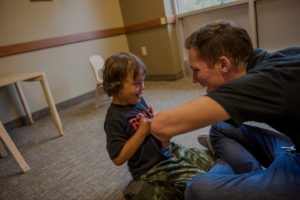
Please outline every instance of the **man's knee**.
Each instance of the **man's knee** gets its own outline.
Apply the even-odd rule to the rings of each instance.
[[[228,141],[225,139],[232,138],[238,131],[239,133],[238,128],[237,128],[232,125],[225,122],[222,122],[212,125],[209,133],[209,137],[212,148],[216,151],[216,150],[218,147],[215,145],[218,144]]]
[[[223,135],[222,130],[223,129],[230,128],[231,126],[230,124],[223,122],[219,122],[221,123],[213,124],[211,127],[209,134],[210,136],[214,136]]]
[[[203,192],[205,192],[208,190],[207,185],[208,187],[209,179],[208,174],[201,174],[199,175],[198,175],[189,182],[186,188],[185,193],[185,199],[188,200],[192,200],[203,199],[204,195]]]

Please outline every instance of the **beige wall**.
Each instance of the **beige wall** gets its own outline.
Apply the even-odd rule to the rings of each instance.
[[[160,17],[165,15],[164,4],[165,3],[161,0],[119,0],[123,17],[125,27],[127,25],[128,25],[151,19]]]
[[[58,0],[39,2],[30,2],[30,0],[0,0],[0,46],[61,36],[72,34],[112,28],[124,26],[120,6],[118,0]],[[89,56],[96,54],[101,55],[104,59],[116,52],[121,51],[129,52],[126,35],[109,37],[82,42],[56,47],[19,54],[0,58],[0,77],[16,73],[35,72],[44,71],[46,75],[54,101],[58,103],[86,93],[95,89],[96,81],[88,61]],[[0,120],[5,123],[24,115],[23,109],[13,86],[0,87]],[[47,105],[43,92],[39,83],[35,82],[30,83],[22,82],[21,85],[30,108],[32,112],[45,108]]]
[[[300,14],[300,0],[265,0],[263,1],[259,1],[256,3],[257,21],[259,47],[269,52],[274,52],[286,48],[296,46],[300,47],[300,28],[299,24]]]
[[[176,32],[175,27],[176,25],[164,25],[160,27],[151,28],[126,34],[127,36],[130,52],[138,56],[146,65],[148,69],[148,75],[173,75],[178,73],[182,71],[179,52]],[[170,0],[142,0],[144,1],[136,0],[119,0],[122,12],[123,19],[125,25],[128,25],[172,14],[171,11],[172,10]],[[141,49],[144,45],[147,50],[147,55],[143,57]]]

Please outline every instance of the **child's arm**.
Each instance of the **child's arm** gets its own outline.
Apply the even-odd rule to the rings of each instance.
[[[120,154],[116,159],[112,160],[114,164],[118,166],[121,165],[131,158],[142,144],[143,143],[146,136],[150,134],[150,124],[151,120],[149,119],[145,120],[141,114],[137,114],[139,115],[140,122],[139,120],[139,127],[135,134],[126,142]]]
[[[170,140],[162,142],[161,143],[162,147],[165,148],[169,146],[170,144]],[[151,112],[153,116],[154,117],[156,113],[155,111],[154,113],[152,106],[149,106]]]

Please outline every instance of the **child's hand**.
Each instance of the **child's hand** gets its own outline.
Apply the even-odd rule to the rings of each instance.
[[[161,142],[163,148],[165,148],[169,146],[170,144],[170,140],[166,141]]]
[[[141,134],[146,136],[151,134],[150,130],[151,120],[152,119],[143,118],[142,114],[139,113],[138,116],[139,114],[139,127],[137,131],[138,132]]]

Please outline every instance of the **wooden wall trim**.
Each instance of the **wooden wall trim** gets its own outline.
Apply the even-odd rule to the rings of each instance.
[[[38,40],[21,43],[13,44],[4,46],[0,46],[0,57],[3,57],[20,53],[28,52],[36,50],[59,46],[79,42],[106,37],[123,34],[155,27],[160,26],[165,24],[161,24],[161,18],[157,18],[130,25],[123,27],[114,28],[110,29],[100,30],[89,32],[69,35],[57,37]],[[166,24],[170,24],[176,23],[175,16],[173,15],[171,16],[163,16],[166,20]]]
[[[124,27],[119,27],[121,28],[117,28],[102,30],[95,31],[83,33],[69,35],[46,39],[38,40],[27,42],[3,46],[0,47],[0,57],[21,53],[37,50],[52,47],[74,43],[89,40],[105,37],[126,33]]]
[[[146,29],[155,27],[163,25],[161,23],[161,18],[156,18],[154,19],[153,19],[145,21],[130,25],[126,26],[125,27],[125,32],[128,33],[132,32]]]

